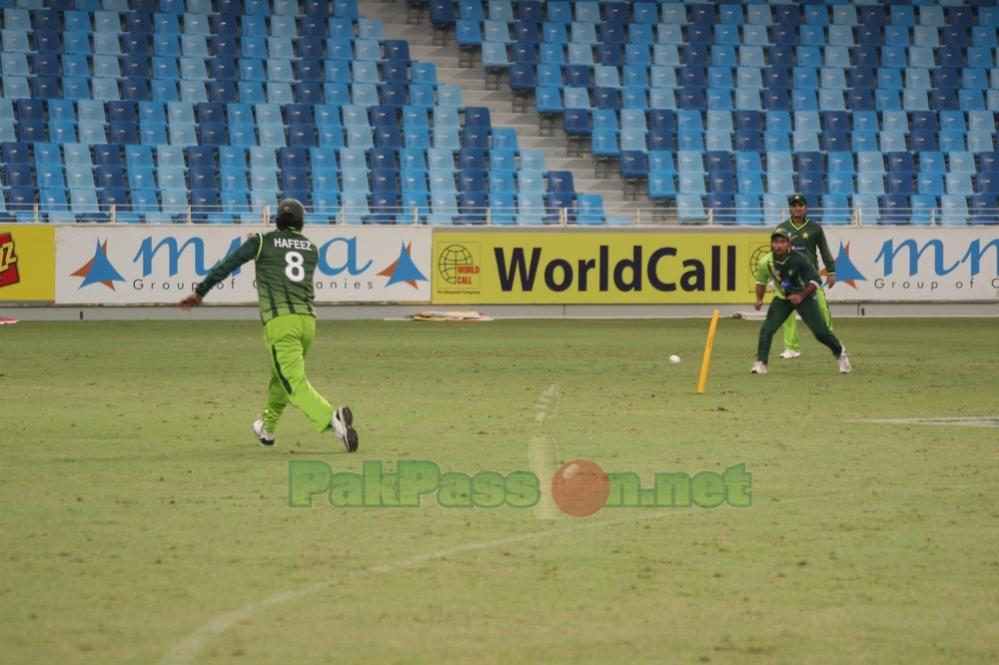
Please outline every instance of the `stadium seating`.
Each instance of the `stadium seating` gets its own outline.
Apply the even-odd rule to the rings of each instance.
[[[775,3],[734,3],[706,11],[696,3],[644,3],[614,14],[621,22],[608,22],[602,4],[569,2],[546,17],[561,17],[560,27],[546,32],[554,42],[565,43],[564,58],[544,65],[544,88],[538,90],[538,112],[562,115],[567,136],[582,138],[598,160],[620,160],[621,174],[631,181],[645,174],[651,199],[672,201],[689,212],[701,209],[690,196],[680,201],[676,195],[707,195],[700,204],[727,203],[736,189],[744,210],[764,192],[779,197],[801,188],[820,201],[827,196],[837,204],[856,199],[880,221],[902,220],[924,188],[936,196],[965,197],[982,209],[994,180],[988,176],[969,178],[961,153],[989,153],[995,150],[995,103],[999,95],[982,96],[989,89],[985,72],[996,61],[993,13],[961,13],[962,26],[949,24],[953,11],[912,11],[912,7],[812,2],[799,8]],[[683,171],[670,177],[650,166],[652,153],[661,150],[763,154],[786,151],[836,154],[837,173],[806,169],[794,162],[789,169],[738,178],[738,187],[728,175],[709,176]],[[913,170],[885,173],[869,166],[891,154],[912,150],[918,164],[922,155],[943,152],[946,165],[943,173],[921,177]],[[491,17],[490,32],[515,47],[523,33],[512,14]],[[666,111],[696,112],[698,122],[664,129],[652,123],[652,115]],[[593,114],[612,109],[619,120],[636,108],[643,109],[648,123],[614,123]],[[526,67],[517,69],[516,91],[522,93],[532,79]],[[863,161],[865,168],[854,174],[853,163]],[[636,90],[624,97],[625,80]]]
[[[40,203],[42,218],[66,221],[65,210],[136,209],[125,221],[169,221],[192,205],[218,223],[260,218],[250,208],[293,195],[327,212],[325,220],[352,223],[494,223],[570,221],[582,224],[614,223],[601,198],[572,188],[510,129],[494,125],[486,109],[464,104],[462,89],[438,82],[433,63],[414,61],[407,41],[388,39],[382,21],[362,16],[355,0],[330,3],[157,1],[136,4],[70,0],[60,14],[30,0],[5,2],[0,43],[0,191],[7,211]],[[760,224],[794,190],[814,198],[816,215],[856,205],[865,221],[983,223],[996,196],[996,16],[991,6],[957,2],[859,4],[834,1],[793,4],[743,0],[731,3],[440,0],[425,4],[433,30],[453,30],[462,48],[476,50],[492,80],[533,101],[544,122],[561,122],[570,143],[624,178],[627,194],[674,208],[680,221]]]

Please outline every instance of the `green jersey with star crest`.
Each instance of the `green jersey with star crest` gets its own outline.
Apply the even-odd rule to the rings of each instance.
[[[773,253],[769,252],[759,262],[757,266],[755,275],[756,279],[756,283],[764,286],[771,280],[771,270],[773,258]],[[774,289],[774,296],[782,299],[786,297],[779,289]]]
[[[791,243],[792,249],[805,255],[818,272],[819,266],[817,260],[818,254],[821,253],[822,261],[828,274],[835,275],[835,260],[831,252],[822,226],[806,215],[801,225],[796,225],[792,219],[788,219],[781,223],[777,228],[786,232]]]
[[[250,238],[211,269],[205,279],[196,287],[195,292],[203,297],[216,285],[244,263],[254,259],[261,320],[265,323],[271,319],[284,314],[303,314],[315,316],[313,275],[318,261],[318,248],[310,240],[294,229],[283,229],[264,234],[258,234]]]
[[[757,283],[764,284],[768,281],[773,281],[775,297],[785,298],[789,295],[802,292],[810,281],[818,287],[822,285],[816,270],[804,254],[791,250],[785,259],[779,260],[771,253],[761,260],[757,270]]]

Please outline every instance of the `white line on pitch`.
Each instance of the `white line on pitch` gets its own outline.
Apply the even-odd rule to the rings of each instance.
[[[955,417],[921,418],[879,419],[865,419],[856,422],[861,422],[885,424],[926,425],[949,426],[982,427],[999,427],[999,417],[993,416],[985,416],[981,417]]]
[[[194,660],[210,641],[238,623],[268,608],[318,592],[341,583],[339,578],[335,577],[297,589],[282,592],[215,617],[192,632],[173,646],[161,660],[159,665],[186,665]],[[669,516],[679,516],[701,514],[706,511],[692,510],[680,512],[663,510],[622,519],[586,522],[567,527],[547,530],[476,543],[470,543],[410,557],[393,562],[371,566],[356,572],[369,575],[382,574],[463,553],[544,538],[551,536]]]

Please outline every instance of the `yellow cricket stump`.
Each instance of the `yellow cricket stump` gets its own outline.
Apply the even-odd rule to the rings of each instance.
[[[703,394],[705,391],[710,364],[713,344],[716,333],[719,315],[719,310],[714,308],[708,332],[704,352],[702,359],[699,379],[697,389],[697,394]]]

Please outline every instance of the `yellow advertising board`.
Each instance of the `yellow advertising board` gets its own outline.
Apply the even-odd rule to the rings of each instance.
[[[54,229],[50,227],[29,225],[0,225],[0,301],[53,301],[55,290],[55,250]]]
[[[770,250],[767,232],[695,232],[673,231],[620,232],[560,230],[529,232],[435,230],[433,237],[432,272],[433,303],[448,304],[609,304],[752,303],[755,266],[760,256]]]

